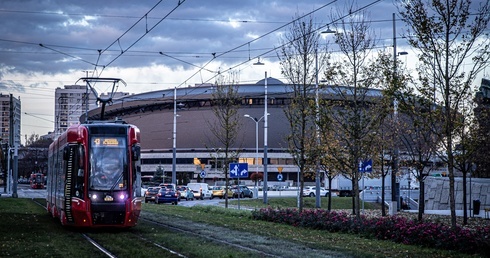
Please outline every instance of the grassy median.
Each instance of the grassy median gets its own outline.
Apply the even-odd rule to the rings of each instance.
[[[333,233],[296,227],[263,221],[252,220],[250,209],[265,207],[261,199],[241,199],[240,204],[243,209],[236,210],[237,200],[230,200],[230,208],[226,209],[222,207],[198,205],[193,207],[188,207],[168,205],[143,204],[144,216],[164,218],[169,221],[176,220],[183,221],[190,225],[194,223],[217,228],[221,227],[235,231],[240,237],[240,232],[246,232],[262,238],[275,240],[292,242],[316,249],[337,251],[347,256],[360,257],[475,257],[459,253],[442,250],[397,244],[392,242],[364,238],[357,235]],[[44,209],[28,199],[0,198],[0,256],[26,257],[30,256],[43,257],[99,257],[100,253],[91,245],[86,243],[78,232],[63,227],[49,216]],[[127,233],[116,231],[117,235],[113,235],[109,232],[98,233],[98,240],[132,237],[130,233],[142,234],[150,239],[169,239],[173,240],[170,247],[176,250],[182,250],[190,257],[217,257],[215,253],[203,253],[202,243],[196,241],[196,237],[168,232],[156,233],[154,227],[140,221],[140,224]],[[113,247],[109,246],[120,257],[133,254],[138,254],[142,257],[152,257],[160,251],[143,242],[133,239],[129,246],[114,243]],[[269,198],[270,207],[296,207],[296,198]],[[349,210],[351,206],[351,198],[332,198],[332,208],[337,209]],[[226,253],[227,257],[246,257],[250,255],[231,248],[226,248],[219,253]],[[314,208],[314,198],[306,198],[305,207]],[[365,203],[365,210],[378,209],[378,205]],[[206,250],[213,250],[213,243],[208,243]],[[327,203],[326,198],[322,198],[322,207],[326,207]],[[281,256],[294,258],[294,254]]]

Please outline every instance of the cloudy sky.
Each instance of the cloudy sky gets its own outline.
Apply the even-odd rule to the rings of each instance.
[[[319,27],[332,23],[331,14],[345,9],[345,1],[295,0],[266,1],[260,0],[184,0],[169,0],[165,1],[151,0],[122,1],[118,0],[76,0],[1,0],[0,5],[0,86],[0,93],[20,96],[22,103],[22,138],[33,133],[41,135],[54,130],[54,89],[73,84],[81,77],[92,76],[121,78],[128,84],[119,91],[135,93],[192,85],[204,82],[213,82],[217,71],[236,71],[241,83],[254,82],[263,78],[265,70],[273,77],[281,78],[273,47],[280,45],[281,35],[288,31],[288,25],[294,17],[310,13]],[[392,13],[397,12],[392,0],[358,0],[357,6],[366,10],[379,39],[379,47],[391,47],[393,35]],[[259,67],[252,65],[258,57],[267,65]],[[401,38],[397,43],[401,51],[407,45]],[[403,23],[397,20],[397,31],[403,32]],[[98,88],[98,92],[107,92],[107,88]]]

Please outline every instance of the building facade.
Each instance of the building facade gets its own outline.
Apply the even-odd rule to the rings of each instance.
[[[109,120],[119,118],[140,128],[142,153],[141,168],[143,180],[149,180],[162,170],[164,174],[164,180],[170,180],[175,168],[177,184],[193,181],[201,181],[213,185],[225,178],[223,164],[224,148],[212,131],[212,126],[219,123],[213,110],[213,94],[216,90],[216,85],[205,84],[173,89],[167,89],[132,95],[115,100],[113,104],[105,109],[104,117]],[[280,185],[296,185],[299,171],[288,149],[287,137],[290,132],[289,124],[284,111],[285,107],[291,103],[291,86],[273,78],[267,78],[268,133],[267,176],[269,186]],[[241,102],[237,111],[240,121],[235,143],[231,151],[239,155],[237,162],[249,164],[249,175],[255,172],[264,173],[264,121],[265,91],[265,78],[255,83],[236,85]],[[88,112],[89,120],[100,120],[101,109],[97,108]],[[380,90],[372,90],[372,96],[381,96]],[[245,184],[253,184],[250,178],[243,178]],[[327,96],[330,92],[322,92]],[[80,121],[85,121],[83,116]]]
[[[20,146],[21,142],[21,102],[20,98],[16,98],[11,95],[1,94],[0,92],[0,111],[1,109],[0,118],[1,124],[0,124],[2,143],[9,143],[10,137],[13,137],[13,142],[10,143],[11,146]],[[11,123],[13,123],[13,132],[11,129]]]
[[[80,122],[79,118],[89,110],[97,107],[96,97],[85,85],[67,85],[62,88],[58,87],[55,91],[55,138],[67,130],[68,127],[72,125]]]
[[[163,181],[169,182],[172,178],[175,169],[177,184],[200,181],[211,185],[221,184],[225,177],[223,165],[224,148],[212,131],[212,127],[219,122],[213,110],[213,94],[219,86],[208,84],[172,89],[167,89],[131,95],[117,99],[112,105],[105,108],[103,117],[107,120],[121,119],[128,123],[136,125],[141,131],[141,169],[143,181],[148,181],[156,177]],[[290,133],[290,126],[284,110],[292,101],[291,86],[273,78],[267,78],[267,97],[265,95],[265,78],[253,84],[238,84],[237,88],[241,101],[237,111],[240,118],[235,144],[231,147],[231,151],[238,156],[237,162],[248,163],[249,173],[264,173],[264,107],[267,98],[268,126],[267,159],[267,179],[269,187],[289,185],[298,185],[299,170],[288,150],[287,137]],[[351,188],[349,181],[340,176],[333,181],[332,189]],[[401,167],[396,180],[407,186],[409,172],[407,167]],[[101,120],[101,107],[88,111],[88,120]],[[330,87],[321,87],[320,97],[337,99]],[[382,96],[381,90],[369,89],[367,96],[374,100]],[[249,177],[240,180],[247,185],[254,184]],[[306,184],[314,184],[314,178],[305,178]],[[404,160],[404,152],[400,150],[400,159]],[[323,182],[326,186],[326,177],[322,175]],[[86,117],[82,116],[79,121],[85,121]],[[158,177],[163,170],[163,178]],[[385,186],[390,187],[389,179]]]

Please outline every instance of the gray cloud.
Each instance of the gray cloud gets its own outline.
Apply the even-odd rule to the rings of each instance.
[[[89,70],[94,68],[93,64],[106,65],[115,59],[124,50],[145,34],[146,29],[153,27],[176,6],[177,1],[164,1],[149,13],[148,17],[124,34],[132,25],[155,5],[158,1],[77,1],[71,0],[17,1],[0,1],[0,51],[3,64],[14,67],[19,73],[36,72],[47,74],[63,73],[73,70]],[[277,1],[229,1],[215,0],[197,1],[187,0],[128,51],[111,64],[112,67],[138,67],[153,64],[163,64],[169,66],[189,66],[174,59],[161,56],[160,51],[190,63],[201,64],[211,59],[211,53],[221,53],[251,40],[250,35],[259,36],[290,21],[298,13],[305,13],[325,4],[325,1],[295,1],[291,0]],[[235,63],[245,60],[250,54],[247,46],[225,56],[220,61],[227,63]],[[254,49],[269,49],[278,44],[278,38],[271,36],[251,44],[250,49],[256,54],[261,52]],[[318,21],[327,22],[328,13],[335,5],[314,14]],[[383,8],[393,7],[390,1],[383,1]],[[99,57],[97,50],[105,50],[111,43],[115,43]],[[230,24],[228,20],[236,20],[236,24]]]

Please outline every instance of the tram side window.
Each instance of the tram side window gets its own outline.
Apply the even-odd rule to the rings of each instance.
[[[74,163],[76,173],[75,186],[74,188],[75,192],[74,191],[75,195],[76,196],[80,198],[84,198],[84,186],[85,178],[84,167],[85,153],[83,145],[78,145],[77,148],[75,160],[75,165]]]

